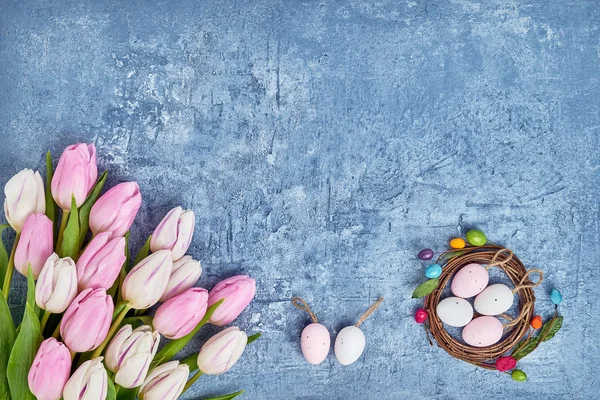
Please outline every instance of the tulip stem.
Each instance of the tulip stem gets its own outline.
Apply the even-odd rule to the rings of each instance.
[[[45,310],[41,319],[40,326],[40,332],[44,333],[43,332],[45,327],[48,321],[50,316],[51,316],[51,312]]]
[[[60,329],[61,323],[60,321],[57,326],[52,335],[53,338],[58,339],[60,333]]]
[[[17,247],[20,237],[20,232],[17,232],[8,263],[4,279],[2,291],[5,298],[8,302],[8,300],[10,289],[14,267],[14,260]]]
[[[203,374],[203,372],[202,371],[198,371],[185,385],[182,393],[183,393],[189,389]]]
[[[69,218],[70,210],[63,210],[63,213],[61,219],[61,224],[59,230],[57,242],[56,253],[60,255],[60,251],[62,244],[64,231],[66,227]]]
[[[119,326],[131,308],[131,307],[127,302],[121,311],[115,318],[104,341],[100,345],[93,353],[90,359],[93,359],[100,356],[102,352],[106,346],[110,341],[112,337],[117,330]]]

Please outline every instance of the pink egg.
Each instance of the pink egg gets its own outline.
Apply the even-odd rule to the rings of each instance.
[[[328,354],[330,346],[330,334],[326,327],[318,323],[312,323],[304,328],[301,338],[301,347],[303,355],[309,363],[316,365],[324,361]]]
[[[471,263],[460,269],[455,275],[452,281],[451,288],[453,294],[458,297],[465,298],[473,297],[483,291],[487,285],[490,277],[484,267],[479,264]]]
[[[503,332],[503,327],[501,322],[496,317],[488,316],[482,316],[472,320],[470,323],[465,326],[462,332],[462,339],[468,344],[475,347],[485,347],[490,346],[498,342],[502,338]]]

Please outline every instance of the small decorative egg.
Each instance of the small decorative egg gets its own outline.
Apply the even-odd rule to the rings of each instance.
[[[482,246],[486,244],[487,240],[487,239],[484,233],[479,230],[471,230],[466,233],[466,238],[469,243],[474,246]]]
[[[474,301],[474,307],[477,312],[483,315],[498,315],[503,313],[510,309],[514,300],[514,296],[510,288],[503,284],[493,284],[484,289],[481,293],[478,294]]]
[[[316,365],[324,361],[328,354],[330,345],[330,334],[326,327],[319,323],[312,323],[304,328],[301,338],[301,347],[303,355],[309,363]]]
[[[503,356],[496,360],[495,365],[497,370],[501,372],[505,372],[511,370],[516,367],[517,363],[517,360],[511,356]]]
[[[473,309],[470,303],[462,298],[454,297],[449,297],[440,301],[437,306],[436,311],[439,318],[446,324],[455,327],[462,327],[470,323],[473,317]]]
[[[347,326],[340,331],[337,336],[334,347],[334,352],[338,362],[342,365],[349,365],[357,361],[364,351],[366,342],[364,334],[361,329],[355,326]]]
[[[426,268],[425,272],[425,276],[428,278],[432,279],[437,278],[441,275],[442,271],[442,267],[438,264],[431,264]]]
[[[414,317],[415,321],[419,324],[421,324],[425,322],[428,316],[427,311],[421,308],[416,311]]]
[[[465,247],[466,245],[465,240],[461,238],[454,238],[450,240],[449,244],[451,248],[456,249],[461,249]]]
[[[561,292],[558,289],[554,288],[551,291],[551,300],[553,304],[557,305],[561,303],[563,299]]]
[[[433,257],[434,253],[432,249],[427,248],[422,250],[418,253],[418,258],[422,260],[431,260]]]
[[[516,369],[512,371],[511,376],[513,380],[521,382],[526,380],[527,378],[527,377],[526,373],[521,370]]]
[[[490,346],[498,342],[502,338],[503,332],[503,327],[501,322],[496,317],[490,316],[482,316],[474,319],[467,325],[463,328],[462,335],[463,340],[468,344],[474,347],[485,347]]]
[[[540,329],[543,325],[543,321],[541,316],[537,315],[533,317],[530,324],[533,329]]]
[[[474,263],[466,265],[457,272],[453,278],[451,286],[452,293],[457,297],[468,298],[479,294],[487,286],[489,279],[488,273],[482,265]]]

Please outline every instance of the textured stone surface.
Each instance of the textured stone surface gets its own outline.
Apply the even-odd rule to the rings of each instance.
[[[43,167],[43,153],[49,148],[56,157],[65,145],[79,140],[97,143],[100,167],[110,169],[109,184],[133,178],[139,181],[145,202],[134,226],[132,237],[136,250],[169,208],[181,203],[197,212],[197,226],[191,253],[202,260],[205,272],[199,284],[208,287],[233,273],[249,273],[258,280],[257,299],[238,322],[243,330],[264,332],[264,338],[252,345],[230,373],[217,377],[203,377],[185,399],[246,389],[246,399],[465,399],[498,398],[556,399],[596,397],[595,378],[600,359],[597,349],[600,239],[599,227],[600,109],[600,8],[595,0],[465,1],[149,1],[0,1],[0,167],[2,184],[23,167]],[[485,231],[491,240],[510,246],[528,265],[543,268],[547,278],[538,290],[538,311],[546,318],[552,313],[548,292],[556,284],[564,293],[565,329],[520,364],[530,377],[527,383],[515,383],[508,377],[454,360],[436,347],[428,347],[422,328],[411,321],[419,302],[409,299],[427,264],[416,259],[416,253],[426,245],[442,251],[448,239],[475,226]],[[308,366],[299,350],[299,334],[309,319],[289,304],[291,295],[303,296],[333,334],[352,322],[379,296],[386,296],[385,304],[363,326],[367,339],[366,353],[356,364],[342,368],[331,354],[321,366]],[[194,352],[208,335],[206,331],[186,352]],[[10,300],[16,308],[23,299],[15,296]]]

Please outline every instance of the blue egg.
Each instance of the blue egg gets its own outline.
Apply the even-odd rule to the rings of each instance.
[[[550,297],[553,304],[557,305],[561,303],[563,298],[561,293],[558,289],[554,288],[553,288],[551,292],[551,296]]]
[[[441,275],[442,271],[442,267],[438,264],[431,264],[426,268],[425,272],[425,276],[428,278],[432,279],[437,278]]]

